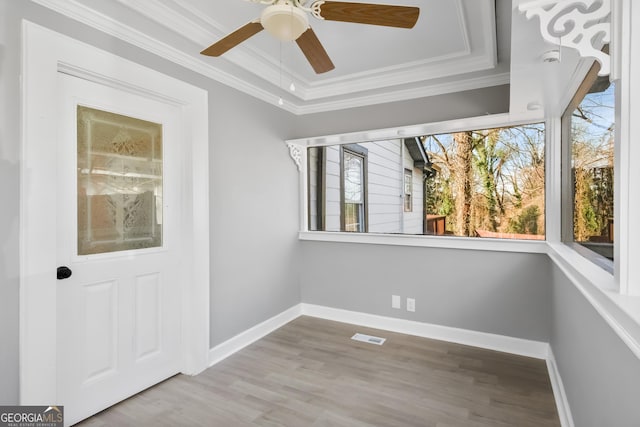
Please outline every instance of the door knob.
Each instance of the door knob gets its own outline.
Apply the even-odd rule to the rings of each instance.
[[[72,270],[65,266],[61,266],[57,268],[57,279],[60,280],[66,279],[70,277],[72,274]]]

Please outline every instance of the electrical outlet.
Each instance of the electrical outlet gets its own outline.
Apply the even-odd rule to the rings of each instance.
[[[392,295],[392,308],[396,309],[400,309],[401,307],[401,297],[398,295]]]
[[[407,298],[407,303],[406,307],[407,311],[411,312],[415,312],[415,299],[411,298]]]

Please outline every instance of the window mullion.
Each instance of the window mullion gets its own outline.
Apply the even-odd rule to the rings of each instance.
[[[640,168],[633,163],[633,159],[640,159],[640,147],[632,142],[640,133],[640,86],[635,78],[640,72],[640,34],[631,30],[631,23],[640,19],[640,6],[627,0],[621,2],[623,8],[619,21],[613,25],[619,25],[622,36],[619,41],[620,45],[616,53],[620,53],[620,78],[617,82],[618,116],[615,121],[621,125],[616,128],[616,140],[620,142],[616,147],[616,196],[616,222],[618,222],[615,248],[617,262],[615,272],[621,294],[640,296],[640,265],[633,261],[640,258],[640,201],[639,193],[640,183]]]
[[[546,239],[550,242],[558,242],[562,241],[562,220],[567,217],[562,214],[562,197],[570,192],[570,188],[563,188],[561,176],[563,170],[565,169],[562,164],[563,159],[561,142],[562,132],[561,120],[558,116],[546,120],[546,137],[545,174],[546,214],[545,219]]]

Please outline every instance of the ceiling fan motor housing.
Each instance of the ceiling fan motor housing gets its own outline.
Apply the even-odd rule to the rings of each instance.
[[[261,25],[271,34],[278,39],[284,41],[291,41],[295,40],[309,28],[308,18],[306,13],[302,10],[286,2],[283,4],[277,4],[269,6],[263,10],[260,20]]]

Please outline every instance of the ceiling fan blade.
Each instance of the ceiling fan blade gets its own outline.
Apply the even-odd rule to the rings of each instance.
[[[264,29],[260,22],[251,22],[236,30],[202,51],[201,54],[209,56],[219,56],[234,47],[243,42]]]
[[[296,41],[298,45],[313,68],[316,73],[319,74],[333,70],[335,67],[321,43],[313,30],[309,27]]]
[[[347,22],[376,25],[404,28],[413,28],[417,21],[419,16],[420,9],[416,7],[401,6],[377,4],[331,1],[319,1],[319,15],[326,20]]]

